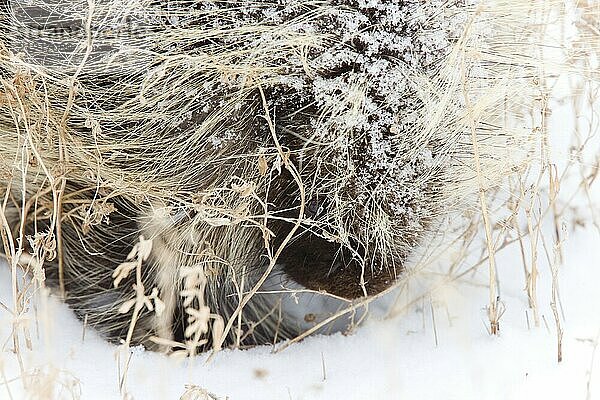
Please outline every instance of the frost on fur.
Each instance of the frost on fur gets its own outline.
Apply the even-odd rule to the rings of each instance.
[[[280,297],[257,293],[267,279],[279,275],[284,289],[297,284],[308,290],[325,292],[343,301],[381,293],[391,287],[407,268],[407,259],[440,218],[476,205],[476,192],[494,187],[511,171],[527,160],[533,139],[529,132],[503,125],[498,110],[531,95],[527,62],[515,67],[503,62],[497,28],[507,35],[529,24],[496,11],[509,9],[536,10],[537,3],[516,6],[507,0],[476,5],[463,1],[332,0],[328,1],[175,1],[155,2],[35,0],[27,3],[11,2],[2,4],[0,32],[0,169],[3,189],[11,206],[8,222],[17,247],[4,249],[8,254],[33,253],[29,266],[45,273],[82,318],[113,340],[184,348],[188,354],[222,344],[242,346],[293,338],[305,327],[282,310]]]

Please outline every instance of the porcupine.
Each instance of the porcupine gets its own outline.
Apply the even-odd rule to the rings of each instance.
[[[49,284],[63,288],[66,301],[79,316],[113,342],[125,339],[131,325],[134,290],[141,283],[151,305],[160,299],[161,314],[143,309],[133,325],[131,341],[153,347],[152,336],[184,342],[195,336],[200,350],[212,345],[211,329],[236,315],[240,321],[222,337],[226,346],[263,344],[299,335],[302,324],[279,309],[276,297],[254,294],[238,316],[234,313],[243,298],[270,269],[282,282],[348,299],[378,294],[402,277],[406,261],[432,225],[455,205],[449,193],[458,181],[474,178],[456,175],[456,170],[474,157],[472,147],[452,108],[463,107],[458,88],[447,83],[447,61],[465,28],[468,5],[464,1],[370,0],[147,1],[131,2],[120,0],[77,2],[38,0],[28,3],[4,2],[2,12],[0,74],[3,84],[0,100],[0,152],[3,164],[2,184],[14,204],[12,215],[24,215],[28,250],[44,262]],[[140,244],[153,245],[138,271],[133,267],[142,252]],[[133,268],[121,276],[113,271],[122,265]],[[18,234],[18,218],[12,218],[13,233]]]

